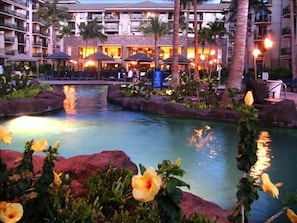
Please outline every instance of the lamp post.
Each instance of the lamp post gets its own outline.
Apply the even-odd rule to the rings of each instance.
[[[255,48],[254,48],[252,52],[252,53],[254,57],[254,71],[255,81],[257,78],[257,58],[260,53],[261,55],[261,51],[259,49]]]
[[[264,40],[264,55],[263,64],[263,68],[265,71],[266,56],[266,50],[271,49],[273,45],[273,44],[272,40],[266,37]]]

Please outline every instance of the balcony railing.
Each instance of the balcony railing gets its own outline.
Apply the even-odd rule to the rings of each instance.
[[[24,14],[19,13],[12,10],[6,9],[0,9],[0,12],[5,13],[9,15],[17,17],[23,19],[27,19],[27,16]]]
[[[291,55],[291,48],[285,47],[287,48],[281,48],[281,55]]]
[[[13,29],[22,31],[26,31],[26,28],[24,26],[20,26],[12,23],[6,23],[0,22],[0,26]]]
[[[271,23],[271,15],[267,15],[263,16],[259,16],[255,17],[255,23]]]
[[[5,37],[5,42],[10,42],[14,43],[15,39],[15,37],[11,37],[5,36],[4,39]]]
[[[283,9],[283,14],[284,18],[285,16],[289,16],[290,14],[290,7],[288,6],[284,8]]]
[[[291,35],[291,28],[290,27],[286,27],[282,29],[282,35]]]

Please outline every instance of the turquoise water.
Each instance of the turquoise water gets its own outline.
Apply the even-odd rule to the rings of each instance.
[[[81,154],[91,154],[107,150],[123,150],[131,159],[134,163],[157,168],[157,164],[163,160],[168,159],[174,162],[177,158],[182,158],[182,167],[186,172],[184,179],[191,187],[190,192],[215,203],[226,209],[230,209],[235,202],[236,186],[242,174],[236,167],[235,157],[237,153],[237,145],[239,138],[236,130],[237,125],[233,123],[212,122],[194,119],[161,117],[153,115],[123,110],[120,106],[109,104],[106,100],[107,86],[64,86],[67,97],[64,103],[65,110],[45,116],[37,116],[31,117],[27,116],[8,119],[1,119],[0,123],[13,133],[13,143],[5,148],[22,151],[26,141],[46,137],[52,146],[56,140],[61,140],[60,155],[69,157]],[[257,176],[264,171],[269,173],[273,182],[283,182],[284,186],[280,190],[280,200],[275,200],[263,192],[259,192],[260,199],[253,203],[251,220],[256,223],[264,222],[269,217],[282,209],[281,200],[288,191],[297,192],[297,174],[296,170],[297,150],[297,129],[288,129],[259,127],[259,131],[268,131],[270,135],[264,134],[261,150],[262,154],[259,163],[253,173]],[[286,216],[279,218],[274,222],[289,222]],[[210,126],[212,130],[200,133],[206,126]],[[297,212],[297,207],[292,208]]]

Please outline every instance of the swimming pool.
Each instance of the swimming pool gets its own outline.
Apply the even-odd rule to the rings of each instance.
[[[186,172],[184,179],[191,187],[190,192],[215,203],[226,209],[230,209],[235,202],[236,186],[242,174],[236,167],[235,157],[237,153],[237,145],[239,138],[236,130],[238,125],[232,123],[214,122],[195,119],[162,117],[153,115],[124,110],[119,106],[108,103],[106,99],[107,91],[107,86],[93,86],[65,85],[64,90],[67,96],[64,102],[64,110],[44,116],[26,116],[0,120],[0,124],[4,125],[9,130],[13,132],[13,143],[5,148],[22,151],[24,147],[25,142],[33,138],[37,140],[42,137],[46,137],[52,146],[56,140],[61,140],[60,155],[69,157],[81,154],[92,154],[107,150],[123,150],[137,166],[140,163],[146,166],[152,166],[156,168],[158,163],[165,159],[174,161],[178,158],[182,158],[182,167]],[[264,171],[268,172],[274,182],[282,181],[284,185],[280,190],[280,200],[273,199],[265,193],[259,192],[260,199],[253,203],[251,220],[256,223],[261,222],[281,209],[280,201],[284,197],[285,193],[291,191],[296,192],[297,186],[296,180],[297,176],[296,168],[297,150],[297,129],[288,129],[259,127],[259,131],[268,131],[269,135],[266,142],[270,145],[263,148],[261,160],[255,171],[256,176]],[[199,137],[196,133],[207,125],[211,127],[211,131]],[[289,222],[284,215],[278,222]]]

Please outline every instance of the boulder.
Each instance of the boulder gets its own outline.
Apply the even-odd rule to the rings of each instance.
[[[57,173],[63,172],[64,173],[68,173],[71,179],[74,179],[71,184],[72,193],[74,197],[78,197],[86,192],[83,186],[87,179],[100,169],[106,171],[112,163],[113,167],[124,168],[129,168],[137,175],[137,167],[124,152],[116,150],[112,151],[102,151],[104,152],[88,155],[80,155],[68,158],[58,157],[55,167]],[[211,219],[215,219],[219,216],[219,223],[228,223],[227,217],[229,213],[229,211],[223,209],[214,203],[205,200],[187,192],[183,192],[183,198],[181,203],[181,207],[184,214],[189,217],[196,212]],[[14,168],[19,164],[15,161],[22,156],[22,153],[9,150],[0,150],[0,156],[3,162],[6,164],[8,168]],[[43,160],[43,156],[33,156],[34,172],[37,173],[42,170]]]
[[[36,115],[58,110],[63,108],[63,102],[65,98],[64,92],[53,86],[55,92],[42,91],[38,94],[36,98],[29,98],[10,100],[0,100],[0,117],[12,117],[24,115]],[[39,84],[36,81],[32,84]]]
[[[208,120],[221,121],[236,122],[241,118],[241,114],[235,110],[218,108],[205,108],[201,109],[197,108],[190,108],[182,104],[171,102],[162,98],[159,101],[158,97],[154,97],[154,100],[149,100],[138,97],[123,97],[120,93],[118,86],[109,86],[109,92],[108,101],[114,103],[118,104],[127,109],[138,111],[147,112],[155,114],[176,117],[180,117],[195,118]],[[297,112],[294,101],[290,100],[285,100],[275,103],[267,103],[264,99],[268,94],[264,83],[258,82],[251,82],[256,89],[256,84],[258,84],[257,86],[263,90],[257,90],[255,102],[259,102],[253,105],[259,110],[258,123],[267,125],[283,127],[297,127]],[[250,86],[249,90],[253,89]],[[117,93],[113,93],[114,90]]]

